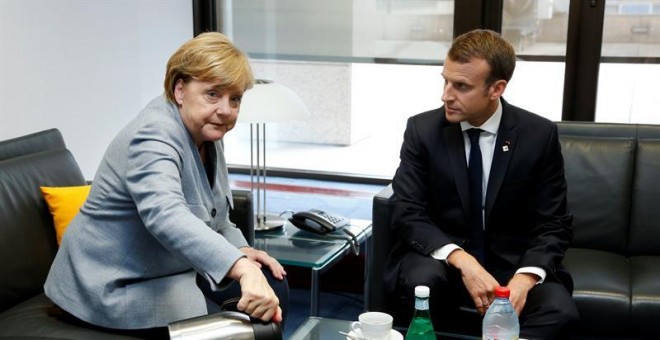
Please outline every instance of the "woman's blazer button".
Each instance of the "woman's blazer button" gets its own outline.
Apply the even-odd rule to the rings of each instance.
[[[215,217],[217,212],[215,208],[213,208],[210,213],[212,217]]]

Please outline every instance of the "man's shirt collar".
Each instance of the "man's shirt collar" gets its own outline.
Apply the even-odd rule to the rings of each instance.
[[[462,132],[472,128],[478,128],[482,130],[490,133],[496,136],[501,121],[502,115],[502,107],[501,100],[498,99],[498,107],[494,113],[485,123],[478,127],[476,127],[465,121],[460,122]]]

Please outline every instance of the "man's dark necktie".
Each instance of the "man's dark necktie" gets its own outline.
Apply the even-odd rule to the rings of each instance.
[[[472,128],[467,131],[471,144],[468,167],[469,173],[470,199],[470,241],[468,249],[479,262],[483,264],[485,256],[484,255],[485,248],[484,243],[485,236],[482,211],[483,209],[482,197],[483,173],[482,156],[479,144],[479,137],[482,129]]]

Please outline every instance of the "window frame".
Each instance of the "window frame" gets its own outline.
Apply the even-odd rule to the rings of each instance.
[[[627,63],[660,64],[660,57],[602,57],[602,39],[606,4],[606,0],[570,0],[566,51],[565,56],[535,55],[517,55],[523,61],[554,61],[565,62],[565,73],[561,116],[563,121],[585,121],[594,122],[596,113],[596,97],[598,90],[598,77],[600,63]],[[455,0],[454,5],[454,37],[477,28],[490,29],[502,33],[502,17],[504,0]],[[425,60],[386,58],[329,57],[290,55],[281,55],[277,56],[267,55],[269,59],[313,61],[326,61],[356,63],[399,64],[442,66],[442,61],[432,62]],[[193,0],[193,22],[195,35],[205,31],[218,31],[218,17],[223,17],[223,8],[217,4],[223,0]],[[388,183],[385,180],[363,176],[332,174],[292,169],[268,169],[271,175],[333,180],[356,181],[363,183]],[[246,167],[231,167],[230,171],[245,173]],[[250,55],[254,58],[265,58],[265,55]]]

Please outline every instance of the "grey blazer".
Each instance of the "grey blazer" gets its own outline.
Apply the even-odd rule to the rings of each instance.
[[[151,102],[110,144],[97,171],[89,197],[68,228],[45,283],[45,293],[53,302],[80,319],[104,327],[127,329],[161,327],[173,321],[207,314],[206,300],[194,281],[197,272],[213,283],[220,284],[236,260],[243,255],[238,248],[248,246],[239,229],[228,220],[228,210],[232,202],[222,142],[216,142],[210,153],[215,165],[215,178],[213,188],[209,183],[197,148],[182,122],[178,108],[163,97],[158,97]]]

